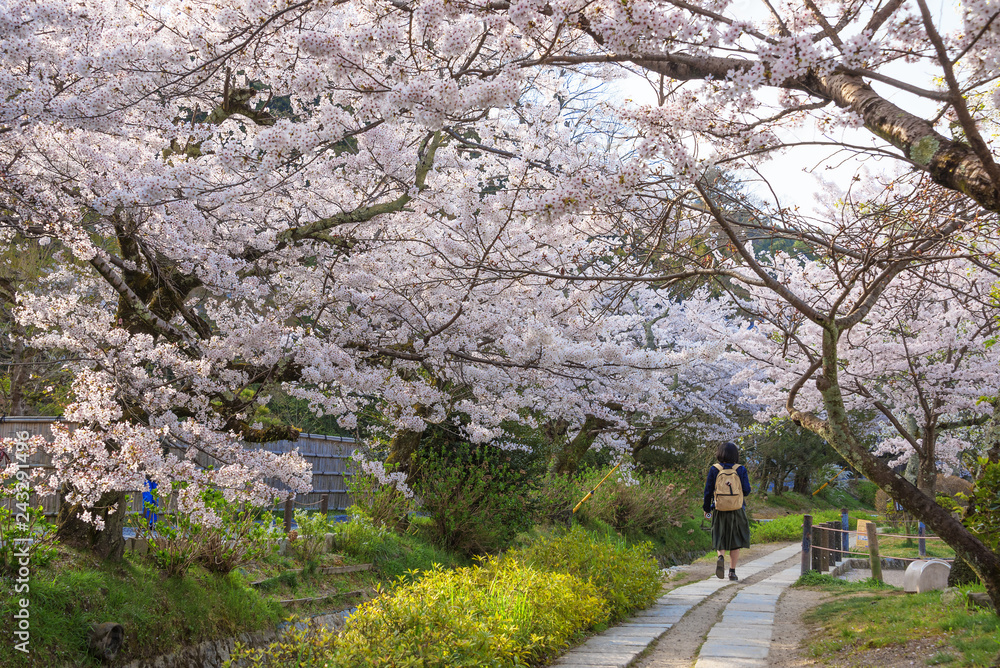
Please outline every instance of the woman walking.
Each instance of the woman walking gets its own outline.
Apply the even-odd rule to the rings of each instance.
[[[721,580],[725,574],[724,550],[730,552],[729,580],[737,581],[736,569],[738,562],[740,549],[749,548],[750,544],[749,522],[746,513],[745,498],[751,491],[748,475],[745,467],[738,464],[739,448],[732,442],[725,442],[718,446],[716,457],[718,462],[709,469],[705,487],[703,508],[707,517],[714,510],[712,517],[712,547],[718,551],[716,574]]]

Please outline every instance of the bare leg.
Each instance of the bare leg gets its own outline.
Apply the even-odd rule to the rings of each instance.
[[[738,562],[739,557],[740,549],[734,549],[730,551],[730,569],[736,569]]]

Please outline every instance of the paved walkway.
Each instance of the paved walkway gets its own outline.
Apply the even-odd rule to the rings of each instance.
[[[696,668],[757,668],[765,666],[770,641],[776,603],[782,591],[798,577],[798,564],[758,583],[744,587],[727,606],[722,619],[710,632],[699,654]],[[648,647],[662,636],[692,608],[722,588],[740,584],[714,577],[677,588],[660,598],[654,605],[622,623],[595,636],[558,659],[552,666],[580,668],[626,668]],[[801,546],[791,545],[739,566],[740,578],[745,580],[801,553]],[[746,629],[746,638],[737,642],[732,639],[732,628]],[[729,634],[724,644],[721,639],[727,626]]]

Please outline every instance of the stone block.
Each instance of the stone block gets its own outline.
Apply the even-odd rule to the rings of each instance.
[[[904,591],[910,593],[920,593],[928,591],[942,590],[946,588],[951,566],[943,561],[933,560],[929,561],[918,560],[910,563],[904,573],[903,584]]]

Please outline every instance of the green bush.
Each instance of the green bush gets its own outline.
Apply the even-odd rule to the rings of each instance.
[[[371,520],[374,525],[398,530],[405,527],[409,513],[412,509],[412,501],[394,486],[384,484],[375,476],[364,472],[360,466],[355,465],[355,470],[346,480],[346,487],[355,507]],[[386,473],[391,473],[393,469],[389,466]]]
[[[981,474],[975,483],[971,500],[975,505],[976,512],[971,514],[965,521],[969,528],[982,542],[995,551],[1000,551],[1000,463],[991,463],[987,458],[983,457],[977,461],[982,468]]]
[[[9,510],[6,506],[0,504],[0,574],[15,574],[19,570],[19,553],[23,547],[27,551],[29,563],[33,566],[44,566],[55,556],[56,534],[56,527],[46,520],[42,506],[25,508],[23,512]],[[14,541],[31,537],[31,541],[23,543]]]
[[[488,557],[476,566],[447,570],[436,568],[413,581],[402,580],[395,589],[361,605],[348,619],[343,631],[337,636],[299,632],[263,650],[237,649],[227,666],[337,666],[341,668],[394,666],[511,667],[543,662],[565,648],[571,640],[583,630],[607,620],[607,609],[592,585],[571,575],[539,571],[507,557]]]
[[[663,474],[645,474],[633,472],[631,481],[620,475],[613,475],[605,481],[592,497],[581,506],[577,513],[582,521],[599,520],[608,524],[621,533],[633,538],[643,536],[658,536],[672,527],[677,527],[690,516],[691,499],[685,498],[686,490],[680,489]],[[581,498],[608,473],[604,470],[590,470],[581,474],[577,481],[579,498]]]
[[[611,621],[622,619],[633,610],[647,607],[657,598],[661,589],[658,564],[651,556],[652,547],[648,542],[630,548],[624,539],[613,534],[600,534],[588,532],[577,525],[569,530],[557,532],[550,536],[537,538],[532,544],[513,552],[514,557],[534,567],[556,573],[569,573],[594,584],[602,598],[607,601]]]
[[[568,525],[573,514],[572,509],[586,492],[581,492],[583,486],[578,479],[563,474],[548,472],[538,480],[538,484],[529,491],[530,505],[537,523],[544,525]]]
[[[315,561],[324,548],[326,533],[330,532],[330,523],[326,515],[322,513],[308,513],[304,510],[296,509],[293,514],[297,527],[294,541],[290,541],[290,548],[297,554],[304,564]]]
[[[333,535],[333,546],[336,551],[363,561],[374,562],[392,555],[397,536],[394,532],[382,526],[376,526],[371,519],[353,506],[347,509],[351,516],[350,521],[337,523],[330,526],[330,531]]]
[[[130,513],[126,521],[135,530],[137,538],[148,539],[152,561],[168,576],[183,576],[194,563],[199,563],[211,572],[225,574],[244,564],[258,560],[277,550],[277,531],[269,513],[261,513],[259,508],[227,501],[219,490],[207,489],[200,493],[206,508],[216,516],[217,522],[199,522],[186,513],[160,514],[157,522],[153,527],[141,513]],[[169,506],[154,489],[153,494],[162,507]],[[148,511],[157,512],[159,508],[146,503]],[[177,485],[175,490],[181,489],[182,485]]]
[[[851,493],[860,503],[866,507],[871,508],[875,508],[875,501],[878,488],[873,482],[866,480],[852,480],[848,488]]]
[[[653,602],[660,591],[659,571],[647,545],[629,548],[619,536],[591,534],[579,527],[535,540],[532,544],[501,556],[481,559],[477,565],[450,570],[437,567],[424,574],[400,578],[395,588],[366,603],[349,617],[340,635],[303,628],[295,630],[270,647],[258,650],[238,648],[227,667],[275,668],[279,666],[355,668],[465,666],[520,667],[546,662],[585,630],[611,622]]]
[[[463,443],[448,451],[444,448],[427,450],[421,453],[414,490],[432,521],[427,528],[431,540],[445,549],[467,555],[494,553],[506,548],[517,534],[532,527],[532,513],[527,510],[528,501],[521,473],[505,462],[505,453],[493,448],[475,450]]]

